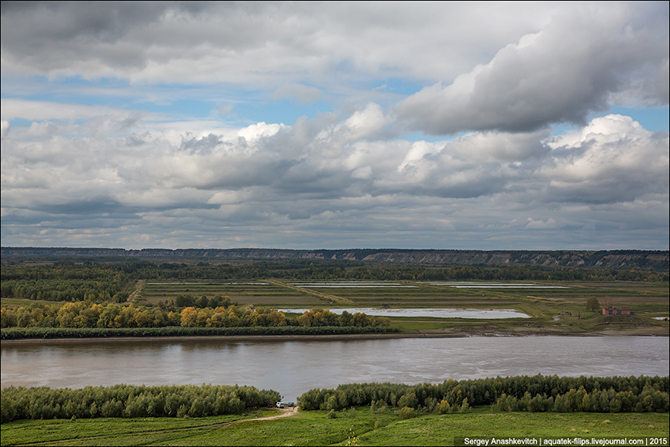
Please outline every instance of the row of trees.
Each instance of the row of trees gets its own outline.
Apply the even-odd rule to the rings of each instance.
[[[158,328],[16,328],[2,329],[1,334],[2,340],[37,339],[72,338],[138,337],[165,337],[170,336],[174,337],[209,336],[263,336],[272,335],[285,336],[294,335],[305,336],[328,335],[361,334],[400,332],[398,328],[382,327],[378,326],[360,327],[351,326],[343,327],[324,326],[320,327],[293,326],[253,327],[192,327],[170,326]]]
[[[396,407],[424,408],[432,411],[436,409],[461,408],[465,400],[468,405],[493,405],[502,410],[515,411],[668,411],[668,377],[581,377],[577,378],[539,375],[457,381],[449,380],[437,385],[426,384],[414,385],[383,383],[347,384],[334,389],[313,389],[303,394],[299,399],[301,408],[308,410],[336,410],[352,406],[385,405]],[[589,406],[584,399],[585,395],[589,396]],[[621,405],[615,403],[616,398]]]
[[[2,329],[16,327],[22,328],[41,327],[66,328],[155,328],[175,326],[190,327],[259,327],[292,326],[321,327],[329,326],[342,327],[366,327],[389,326],[389,318],[378,318],[361,313],[351,314],[345,311],[340,315],[318,308],[307,311],[297,317],[289,318],[282,312],[276,310],[250,306],[244,308],[229,304],[213,308],[209,307],[197,308],[193,306],[185,307],[180,310],[171,306],[148,307],[110,303],[66,302],[60,307],[42,304],[28,304],[15,310],[2,306],[0,321]],[[231,303],[226,297],[218,302]]]
[[[246,410],[272,405],[280,399],[280,394],[272,390],[261,390],[248,386],[214,386],[210,385],[154,386],[115,385],[111,387],[87,387],[83,389],[51,389],[47,387],[30,388],[20,387],[3,388],[1,392],[1,401],[2,423],[24,419],[83,418],[108,417],[201,417],[241,413]]]
[[[617,392],[612,388],[605,390],[593,390],[590,394],[582,387],[576,390],[573,388],[564,394],[560,394],[555,397],[537,394],[533,397],[529,392],[525,392],[521,399],[503,394],[492,407],[501,411],[510,411],[545,412],[549,411],[562,412],[645,412],[667,412],[669,407],[668,393],[659,391],[649,387],[643,389],[641,393],[636,395],[631,391],[621,391]]]

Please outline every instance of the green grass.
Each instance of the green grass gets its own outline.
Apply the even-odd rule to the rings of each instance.
[[[454,436],[539,436],[550,437],[571,436],[594,437],[645,436],[668,437],[669,413],[663,413],[504,413],[492,412],[487,408],[477,408],[467,414],[426,414],[404,421],[391,409],[382,414],[379,410],[373,415],[368,407],[362,407],[353,412],[349,409],[338,412],[337,418],[329,419],[323,411],[300,412],[296,417],[265,421],[252,421],[226,426],[211,426],[260,415],[231,416],[191,419],[117,419],[21,421],[1,425],[2,445],[253,445],[343,445],[352,429],[361,445],[453,445]]]
[[[28,443],[45,444],[52,445],[58,443],[73,445],[127,445],[124,440],[133,438],[137,441],[137,436],[146,436],[153,431],[157,435],[168,436],[185,431],[202,430],[198,427],[235,421],[250,416],[229,415],[210,418],[185,419],[167,418],[124,419],[120,418],[105,418],[70,420],[25,420],[2,424],[1,429],[2,445],[20,445]]]

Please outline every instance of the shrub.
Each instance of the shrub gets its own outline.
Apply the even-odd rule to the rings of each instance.
[[[414,409],[410,407],[406,406],[400,409],[398,415],[403,419],[408,419],[414,416]]]
[[[448,401],[444,400],[442,400],[437,406],[436,408],[439,413],[442,414],[447,414],[449,411],[450,405]]]

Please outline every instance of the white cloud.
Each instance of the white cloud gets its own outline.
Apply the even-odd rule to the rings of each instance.
[[[274,135],[282,129],[287,127],[283,124],[267,124],[264,122],[254,124],[240,130],[236,133],[240,136],[243,137],[247,140],[255,140],[260,138],[264,138],[270,137]]]
[[[360,79],[362,73],[427,80],[451,79],[501,47],[527,33],[537,31],[558,10],[573,7],[569,5],[423,4],[379,4],[375,3],[345,4],[232,4],[191,2],[193,4],[163,3],[135,5],[123,3],[80,5],[63,3],[2,7],[2,65],[5,72],[93,77],[114,76],[145,82],[228,82],[276,88],[306,82],[316,87],[340,84],[346,79]],[[333,67],[339,67],[338,73],[332,73]]]
[[[6,135],[7,135],[9,131],[11,126],[9,122],[4,120],[2,120],[1,123],[1,137],[4,139]]]
[[[551,153],[551,162],[544,165],[540,171],[543,176],[551,180],[546,194],[549,200],[572,202],[597,203],[626,202],[652,197],[656,195],[668,197],[669,144],[667,132],[654,133],[647,131],[629,117],[617,115],[610,115],[595,119],[583,129],[554,139],[547,144],[553,149]]]
[[[546,221],[540,220],[535,220],[529,217],[528,222],[525,227],[527,229],[553,229],[559,226],[554,218],[550,217]]]
[[[373,246],[473,248],[657,247],[668,242],[668,132],[651,132],[627,116],[610,115],[588,121],[588,117],[615,104],[643,107],[668,103],[668,3],[520,4],[447,3],[279,4],[142,3],[138,4],[2,3],[2,241],[4,245],[82,244],[140,246],[242,246],[329,247]],[[456,135],[442,141],[411,141],[397,137],[407,130]],[[152,110],[166,110],[165,115],[100,105],[113,96],[114,102],[151,103]],[[326,106],[330,110],[312,117],[275,119],[279,98],[297,98],[283,103],[294,117]],[[552,123],[577,123],[575,131],[552,138]],[[246,114],[269,105],[275,109],[253,120]]]
[[[218,110],[222,115],[226,115],[232,112],[233,108],[234,108],[234,104],[223,104],[225,105],[221,105]]]
[[[278,99],[286,97],[296,97],[300,102],[307,103],[313,103],[319,100],[322,95],[320,89],[298,84],[292,84],[283,86],[276,90],[273,96],[274,99]]]
[[[618,92],[630,90],[629,83],[654,83],[656,96],[666,96],[663,103],[667,103],[667,77],[661,76],[667,69],[668,47],[667,22],[655,34],[636,23],[636,16],[630,14],[628,5],[608,4],[608,11],[603,11],[591,6],[555,16],[540,32],[526,36],[500,50],[491,61],[457,77],[454,82],[444,87],[439,83],[424,89],[399,103],[395,109],[400,119],[405,120],[409,128],[433,134],[451,134],[467,130],[528,131],[563,122],[585,124],[589,112],[608,110],[609,101]],[[653,79],[646,77],[648,71],[640,68],[653,67],[660,73]],[[638,101],[645,101],[648,95],[645,91]]]
[[[35,121],[50,120],[76,120],[89,119],[98,116],[128,117],[140,115],[135,111],[104,106],[91,106],[76,104],[59,103],[47,101],[37,101],[9,98],[7,99],[3,98],[0,104],[2,120],[9,120],[18,118]]]

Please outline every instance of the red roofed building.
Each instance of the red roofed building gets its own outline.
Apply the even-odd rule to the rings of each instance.
[[[602,314],[605,315],[631,315],[634,313],[629,309],[623,309],[608,307],[610,308],[603,308],[602,310]]]

